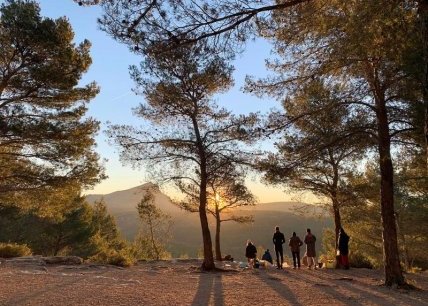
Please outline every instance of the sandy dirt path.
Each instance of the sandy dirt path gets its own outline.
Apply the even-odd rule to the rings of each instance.
[[[142,263],[131,268],[122,269],[106,266],[53,266],[41,267],[0,265],[0,305],[216,305],[297,305],[428,305],[428,274],[407,275],[408,279],[423,290],[413,291],[386,288],[380,285],[382,281],[382,272],[363,269],[339,270],[322,269],[318,270],[295,270],[288,268],[283,270],[269,269],[247,269],[236,272],[201,273],[198,269],[199,261],[183,261]]]

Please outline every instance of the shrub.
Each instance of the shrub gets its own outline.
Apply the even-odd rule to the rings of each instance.
[[[356,268],[366,268],[371,269],[375,268],[375,266],[370,258],[359,252],[351,252],[349,258],[350,266]]]
[[[0,258],[10,258],[15,257],[28,256],[32,254],[31,250],[28,246],[24,244],[22,245],[14,243],[0,243]]]
[[[117,250],[108,250],[104,251],[104,250],[89,258],[90,263],[91,262],[105,264],[115,265],[116,266],[127,267],[131,266],[135,263],[135,259],[125,250],[115,251]]]

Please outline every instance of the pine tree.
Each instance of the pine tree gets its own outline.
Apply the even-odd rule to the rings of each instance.
[[[341,210],[354,199],[348,188],[347,176],[355,171],[356,163],[362,159],[368,143],[372,142],[368,133],[362,134],[365,119],[363,114],[357,119],[351,117],[349,108],[341,104],[342,100],[340,86],[334,86],[330,88],[320,80],[315,80],[305,85],[290,98],[285,99],[283,103],[285,114],[271,113],[271,126],[277,125],[275,120],[280,117],[288,117],[290,122],[285,129],[280,129],[280,141],[275,143],[278,153],[268,153],[268,157],[259,161],[259,169],[264,172],[266,181],[272,184],[282,184],[295,190],[302,191],[310,191],[324,202],[327,198],[327,207],[334,219],[335,229],[335,240],[337,245],[339,230],[342,226],[341,215]]]
[[[77,46],[73,42],[74,34],[69,23],[65,18],[53,19],[41,17],[39,5],[33,1],[9,0],[1,5],[0,14],[0,88],[0,196],[4,202],[14,203],[14,195],[38,189],[60,188],[72,184],[85,187],[95,185],[103,176],[97,156],[93,151],[94,135],[98,129],[98,122],[91,118],[84,118],[87,108],[87,103],[99,92],[96,84],[92,83],[84,87],[78,87],[78,83],[83,73],[87,71],[91,62],[89,53],[90,43],[86,40]]]
[[[264,34],[274,40],[277,53],[284,61],[273,61],[269,64],[278,74],[274,77],[252,84],[261,91],[277,95],[284,94],[288,90],[292,91],[319,76],[333,84],[341,84],[344,92],[348,94],[345,104],[354,108],[351,114],[357,116],[359,112],[367,112],[371,117],[375,128],[366,130],[375,137],[379,166],[381,173],[381,209],[385,263],[386,285],[405,284],[401,270],[398,249],[394,202],[393,166],[391,152],[391,147],[400,135],[405,134],[417,128],[413,125],[410,110],[415,103],[419,103],[417,85],[412,82],[404,69],[404,63],[410,50],[415,50],[415,11],[411,6],[401,5],[399,1],[381,1],[373,2],[361,1],[345,2],[332,0],[325,3],[315,1],[275,14],[275,24],[265,28]]]
[[[141,66],[143,72],[134,67],[131,74],[148,102],[135,109],[135,114],[145,120],[145,125],[140,129],[127,126],[112,126],[109,131],[109,136],[121,147],[121,160],[136,165],[145,165],[159,180],[172,182],[179,186],[189,185],[199,192],[199,205],[198,209],[201,225],[204,250],[204,261],[201,268],[211,270],[215,268],[211,236],[208,225],[207,211],[209,182],[223,164],[217,164],[219,157],[231,164],[243,163],[252,157],[251,151],[245,149],[239,144],[254,141],[252,128],[259,120],[255,114],[235,116],[225,109],[219,107],[210,100],[214,94],[224,91],[231,86],[231,68],[217,56],[209,53],[209,49],[203,46],[195,45],[177,48],[169,52],[159,52],[164,46],[154,46]],[[144,78],[141,72],[146,73],[151,79]]]

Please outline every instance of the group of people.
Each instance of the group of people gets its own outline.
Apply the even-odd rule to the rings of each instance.
[[[299,268],[301,267],[300,252],[300,248],[304,243],[306,246],[305,256],[307,260],[307,265],[310,270],[312,267],[317,268],[316,253],[315,243],[317,238],[312,234],[311,229],[307,228],[303,242],[294,231],[288,242],[293,260],[293,269]],[[339,253],[337,259],[338,264],[346,269],[349,268],[348,251],[348,247],[349,237],[341,227],[339,234],[339,239],[338,243]],[[286,241],[284,234],[280,231],[278,226],[276,225],[272,240],[273,241],[276,258],[277,269],[283,269],[283,245]],[[246,250],[246,258],[247,256],[249,266],[253,267],[256,263],[257,254],[257,250],[254,244],[248,239]],[[268,248],[262,257],[262,260],[269,262],[273,265],[273,260]]]

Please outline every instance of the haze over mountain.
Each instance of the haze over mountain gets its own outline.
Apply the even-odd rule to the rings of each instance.
[[[238,224],[234,222],[223,222],[221,232],[222,254],[229,254],[238,259],[243,259],[246,240],[251,239],[258,247],[267,248],[273,248],[271,241],[274,227],[278,225],[287,238],[295,230],[302,239],[308,226],[318,238],[317,243],[319,249],[322,238],[322,229],[333,226],[331,218],[319,217],[318,207],[305,215],[301,212],[307,208],[308,204],[296,202],[273,202],[259,204],[253,207],[246,207],[236,212],[240,214],[250,214],[254,216],[255,222],[251,224]],[[183,210],[172,203],[168,196],[164,194],[151,182],[132,188],[103,195],[98,194],[88,195],[87,200],[91,203],[103,199],[109,212],[115,217],[122,234],[127,240],[133,240],[139,229],[139,220],[136,206],[142,198],[150,189],[154,191],[155,203],[162,211],[171,215],[174,223],[172,230],[173,237],[168,247],[174,258],[186,254],[191,257],[196,257],[202,246],[202,240],[199,221],[197,213],[190,213]],[[214,227],[210,227],[213,241],[214,241]]]

